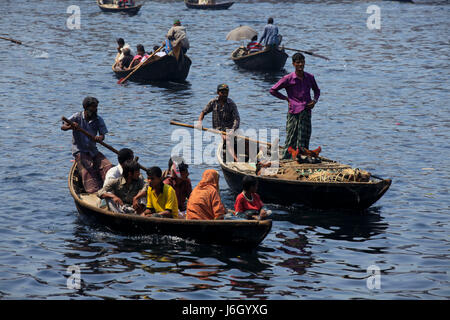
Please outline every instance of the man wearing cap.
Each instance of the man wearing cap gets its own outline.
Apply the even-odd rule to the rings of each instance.
[[[171,43],[172,47],[176,47],[179,43],[180,44],[183,51],[183,53],[186,53],[190,46],[189,43],[186,33],[186,29],[183,25],[182,27],[180,20],[176,19],[173,24],[173,25],[169,30],[166,36],[167,39],[171,41]]]
[[[224,131],[231,130],[230,134],[238,129],[240,124],[240,118],[238,110],[236,105],[232,99],[228,98],[229,90],[228,85],[224,84],[219,84],[217,88],[218,96],[210,100],[201,113],[196,124],[196,128],[201,128],[203,119],[206,114],[212,112],[212,122],[213,128],[217,130]],[[232,148],[228,147],[227,149],[233,157],[236,162],[237,160],[235,153],[231,150]],[[224,140],[224,144],[228,139],[228,134],[227,137],[223,136]],[[231,143],[227,143],[227,147],[231,145]]]

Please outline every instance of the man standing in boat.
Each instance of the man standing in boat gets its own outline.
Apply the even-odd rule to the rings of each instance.
[[[108,131],[102,118],[97,115],[98,101],[95,97],[86,97],[83,101],[83,105],[84,111],[73,114],[69,119],[73,124],[73,126],[63,121],[61,130],[65,131],[73,129],[72,148],[72,153],[80,171],[84,188],[87,193],[93,193],[102,188],[107,171],[113,167],[112,163],[96,148],[96,142],[104,141],[105,135]],[[95,137],[95,141],[93,141],[81,132],[76,130],[78,128],[83,129]]]
[[[166,36],[169,41],[171,41],[171,44],[172,48],[178,46],[176,45],[180,44],[184,54],[185,54],[190,47],[186,32],[186,28],[183,26],[181,26],[181,22],[178,19],[174,21],[173,25],[169,30]]]
[[[267,47],[273,47],[277,48],[281,42],[282,36],[278,34],[278,27],[273,24],[274,20],[270,17],[268,20],[267,24],[264,29],[263,33],[259,42]]]
[[[211,99],[202,111],[195,126],[197,128],[201,129],[203,120],[205,115],[212,112],[212,124],[214,129],[227,132],[227,136],[222,136],[224,144],[226,144],[226,148],[234,160],[234,161],[238,161],[233,147],[233,143],[231,138],[233,133],[239,128],[240,122],[240,116],[236,105],[232,99],[228,98],[229,90],[229,86],[225,84],[220,84],[217,88],[218,97]]]
[[[288,101],[288,110],[286,126],[286,141],[283,159],[290,159],[291,156],[288,150],[291,146],[294,150],[298,150],[303,154],[317,156],[320,151],[320,147],[312,151],[309,150],[309,145],[311,133],[311,112],[318,100],[320,95],[320,90],[313,75],[308,73],[304,72],[305,58],[302,53],[295,53],[292,58],[292,61],[295,71],[285,76],[274,85],[270,90],[270,94],[280,99]],[[285,88],[287,96],[283,95],[278,91]],[[314,99],[311,99],[310,92],[312,89],[314,93]]]

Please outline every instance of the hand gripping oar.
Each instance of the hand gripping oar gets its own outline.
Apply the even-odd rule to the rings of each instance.
[[[65,117],[63,115],[62,120],[66,122],[70,125],[75,129],[81,132],[91,139],[93,141],[102,145],[113,152],[117,154],[119,154],[119,151],[106,143],[105,143],[102,141],[96,141],[94,136],[82,128],[78,127],[74,127],[74,123]],[[149,170],[148,169],[140,164],[139,163],[140,168],[145,171]]]
[[[323,56],[313,53],[309,51],[305,51],[296,49],[288,48],[284,47],[285,50],[288,50],[300,52],[310,55],[321,58],[327,60],[331,60],[327,57]]]
[[[235,135],[235,137],[246,140],[247,141],[256,143],[268,145],[270,147],[272,147],[272,144],[268,142],[256,140],[248,137],[239,135]],[[198,128],[193,125],[178,122],[171,119],[170,124],[173,125],[181,126],[185,127],[197,129]],[[210,132],[218,134],[226,135],[227,133],[224,131],[202,127],[201,130]],[[278,147],[282,148],[281,146]]]
[[[133,74],[142,66],[147,64],[154,55],[161,50],[164,46],[162,46],[156,50],[144,61],[139,63],[137,67],[125,77],[121,79],[116,83],[121,84],[125,81]]]

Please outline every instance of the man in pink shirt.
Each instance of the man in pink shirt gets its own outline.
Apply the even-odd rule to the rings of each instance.
[[[300,152],[305,153],[309,148],[309,144],[311,133],[311,112],[318,100],[320,95],[320,90],[313,75],[308,73],[304,72],[305,58],[301,53],[295,53],[292,58],[293,64],[295,71],[285,76],[281,79],[270,89],[270,93],[277,98],[288,101],[288,110],[286,128],[286,141],[283,159],[290,159],[291,156],[287,149],[291,147],[295,150],[298,148]],[[285,88],[287,97],[278,91]],[[314,99],[311,99],[310,92],[312,89],[314,93]]]

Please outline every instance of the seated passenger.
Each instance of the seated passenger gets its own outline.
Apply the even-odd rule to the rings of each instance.
[[[184,213],[186,210],[186,204],[189,197],[192,191],[192,186],[191,182],[189,178],[188,165],[184,163],[184,159],[182,157],[174,156],[169,159],[169,167],[168,174],[163,182],[173,187],[176,193],[179,211]]]
[[[134,0],[118,0],[118,6],[121,7],[127,7],[134,6]]]
[[[133,60],[133,57],[129,48],[125,48],[123,51],[124,56],[123,57],[119,62],[118,64],[119,68],[123,69],[124,70],[128,69],[130,65]]]
[[[122,176],[123,170],[123,164],[128,160],[133,160],[134,158],[134,154],[132,150],[127,148],[122,148],[124,149],[119,150],[118,156],[118,160],[119,164],[113,167],[106,172],[103,188],[110,180],[119,178]]]
[[[147,206],[146,210],[141,214],[145,216],[171,218],[178,218],[178,206],[176,194],[174,189],[168,184],[164,184],[161,178],[162,172],[159,167],[152,167],[147,171],[148,177],[147,202]]]
[[[226,210],[221,200],[219,192],[219,175],[217,171],[213,169],[209,169],[204,171],[202,178],[198,185],[194,189],[191,194],[188,201],[187,205],[186,220],[216,220],[223,219],[226,212]]]
[[[257,41],[258,38],[256,34],[251,40],[251,42],[247,44],[247,49],[249,53],[251,53],[259,51],[263,49],[263,46],[259,43]]]
[[[138,163],[134,160],[126,160],[123,165],[123,171],[121,177],[116,179],[110,179],[107,183],[97,194],[101,199],[105,199],[109,209],[112,211],[119,213],[140,213],[144,210],[144,206],[139,205],[137,196],[140,191],[145,190],[146,186],[144,179],[140,173],[140,168]]]
[[[144,62],[149,56],[149,55],[145,53],[145,50],[143,45],[142,44],[138,44],[137,47],[137,53],[134,57],[130,64],[130,69],[136,66],[141,62]]]
[[[130,55],[133,56],[133,54],[132,52],[129,44],[125,42],[123,38],[118,38],[117,40],[118,48],[117,46],[118,53],[116,54],[115,63],[115,67],[119,65],[120,60],[122,60],[124,56],[124,49],[128,48],[129,50],[130,48]]]
[[[235,203],[235,212],[234,216],[230,213],[226,215],[225,219],[263,219],[267,217],[268,213],[263,207],[264,205],[259,196],[256,192],[257,190],[257,180],[253,177],[249,176],[245,176],[243,180],[243,190],[237,197]]]

